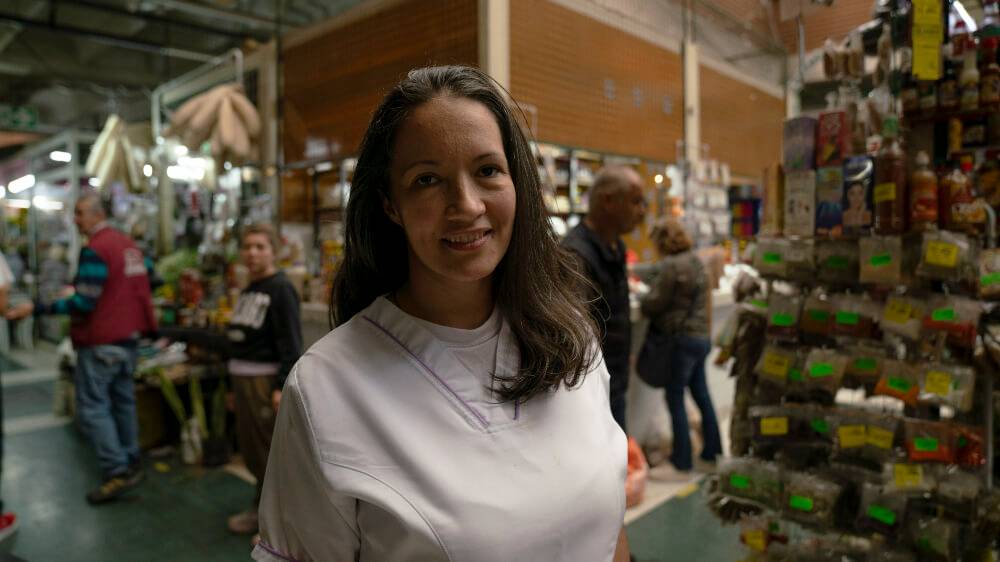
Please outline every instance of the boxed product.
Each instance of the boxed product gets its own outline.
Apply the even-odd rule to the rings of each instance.
[[[842,164],[844,158],[850,151],[850,130],[846,111],[831,111],[820,114],[817,125],[817,141],[816,168]]]
[[[816,216],[815,223],[817,236],[837,237],[843,233],[842,211],[843,199],[843,168],[838,165],[830,167],[824,167],[817,170],[816,181]]]
[[[848,235],[868,234],[873,223],[874,160],[867,156],[858,156],[847,159],[844,166],[844,185],[843,189],[842,218],[844,233]]]
[[[815,169],[815,148],[817,128],[817,120],[810,117],[797,117],[785,121],[783,129],[783,164],[786,172]]]
[[[816,173],[813,169],[786,173],[785,181],[784,222],[784,235],[789,236],[797,236],[808,237],[813,235],[815,229]]]

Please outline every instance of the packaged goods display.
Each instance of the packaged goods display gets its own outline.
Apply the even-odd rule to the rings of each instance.
[[[819,168],[816,172],[816,214],[815,223],[817,236],[839,237],[843,232],[843,201],[844,197],[843,170],[841,165]]]
[[[816,172],[812,170],[788,171],[785,176],[784,235],[789,236],[812,236],[814,232],[815,222],[816,186]]]
[[[857,156],[847,159],[844,168],[844,174],[842,214],[843,229],[845,234],[852,235],[864,234],[869,232],[874,220],[873,205],[875,174],[875,162],[870,156]]]

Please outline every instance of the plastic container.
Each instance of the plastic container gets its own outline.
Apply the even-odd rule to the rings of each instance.
[[[916,158],[916,167],[911,176],[910,185],[910,219],[911,229],[920,230],[936,226],[938,221],[938,182],[936,174],[930,168],[930,158],[926,152],[920,151]]]
[[[908,218],[907,201],[908,196],[907,189],[906,155],[898,139],[899,119],[892,115],[887,115],[883,122],[883,133],[884,143],[876,160],[876,180],[873,193],[874,209],[874,233],[881,235],[893,235],[902,234],[906,229],[906,222]]]

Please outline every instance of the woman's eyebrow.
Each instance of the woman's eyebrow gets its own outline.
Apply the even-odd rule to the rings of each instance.
[[[419,161],[416,161],[409,164],[402,172],[403,175],[413,168],[417,166],[423,165],[427,165],[434,166],[439,165],[439,161],[429,160],[423,160]]]
[[[473,160],[477,161],[490,158],[499,158],[501,157],[500,153],[496,152],[487,152],[478,156]]]

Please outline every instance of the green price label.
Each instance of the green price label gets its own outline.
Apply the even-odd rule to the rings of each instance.
[[[758,299],[752,299],[754,300],[750,300],[750,304],[756,307],[763,309],[767,309],[768,307],[767,303],[765,301]]]
[[[875,255],[870,258],[870,264],[876,267],[880,267],[888,265],[892,263],[892,258],[891,254],[886,253],[884,254],[879,254]]]
[[[749,488],[750,482],[749,477],[737,474],[733,474],[730,478],[730,484],[733,488],[743,490]]]
[[[958,439],[957,443],[959,448],[963,448],[967,446],[968,444],[968,439],[964,436],[960,436]]]
[[[771,264],[779,264],[783,261],[782,254],[775,252],[765,252],[763,255],[763,262]]]
[[[788,376],[789,380],[796,382],[800,382],[804,380],[801,369],[796,368],[791,368],[788,372]]]
[[[849,265],[849,259],[845,256],[829,256],[824,263],[824,266],[829,269],[833,269],[840,270],[847,269]]]
[[[983,287],[988,287],[993,285],[1000,284],[1000,272],[994,272],[982,276],[980,282]]]
[[[868,507],[867,513],[870,518],[890,526],[894,525],[896,520],[896,513],[890,509],[874,504],[873,504]]]
[[[938,439],[927,437],[918,437],[914,439],[914,444],[917,451],[926,452],[936,452],[938,449]]]
[[[837,324],[846,325],[858,325],[860,316],[858,313],[842,311],[838,311],[835,316],[835,320]]]
[[[942,322],[953,322],[955,319],[955,313],[954,309],[950,308],[942,308],[936,309],[932,312],[932,320]]]
[[[912,387],[912,383],[903,378],[893,377],[889,377],[887,382],[889,387],[893,389],[897,390],[901,392],[908,392]]]
[[[810,424],[813,430],[818,433],[825,434],[829,433],[829,427],[828,423],[825,419],[821,418],[817,418],[812,420],[811,420]]]
[[[829,312],[821,310],[811,310],[807,313],[811,320],[818,322],[824,323],[828,322],[830,316]]]
[[[789,499],[789,506],[794,509],[805,512],[811,512],[814,507],[813,499],[805,496],[792,495]]]
[[[811,377],[816,378],[826,377],[832,375],[834,370],[832,364],[828,363],[816,363],[810,367],[809,373]]]
[[[854,369],[861,371],[874,371],[877,367],[877,363],[876,359],[872,358],[859,358],[854,361]]]
[[[771,320],[772,325],[783,327],[793,326],[795,323],[793,315],[789,314],[776,313],[772,315]]]

